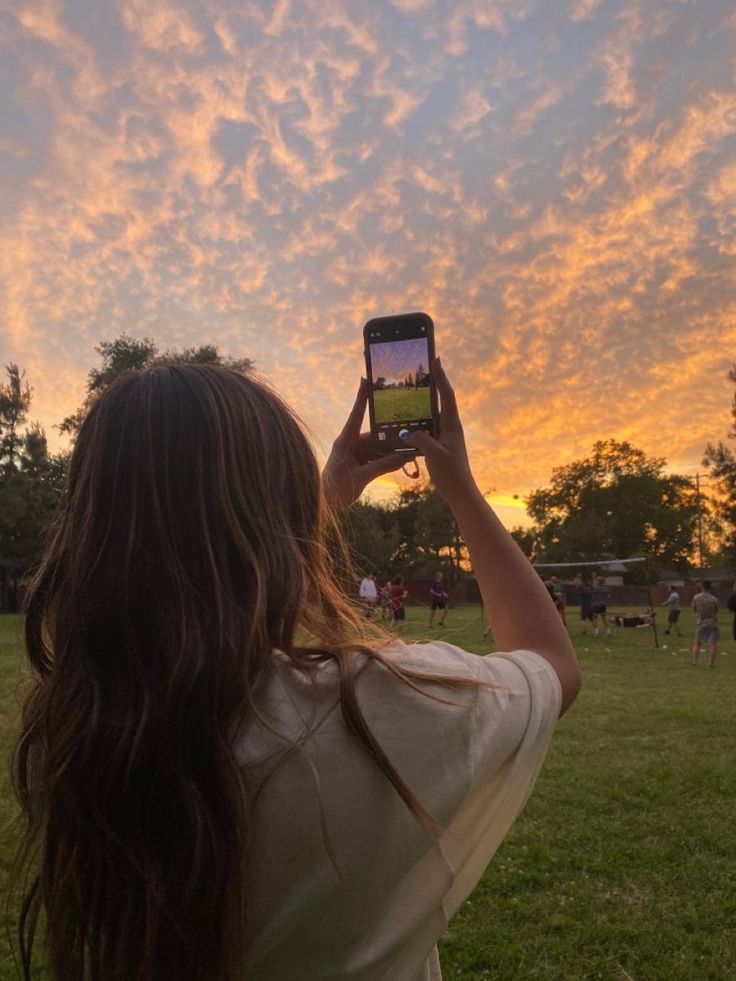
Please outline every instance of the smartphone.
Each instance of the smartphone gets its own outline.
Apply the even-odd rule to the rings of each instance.
[[[371,435],[377,451],[383,453],[417,454],[417,450],[412,447],[411,438],[402,439],[399,434],[403,431],[423,430],[436,437],[438,433],[438,413],[436,389],[429,369],[435,353],[433,320],[425,313],[417,312],[372,319],[365,324],[363,331],[367,376],[369,387],[369,406]]]

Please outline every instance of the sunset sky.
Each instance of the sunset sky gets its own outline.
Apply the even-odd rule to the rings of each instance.
[[[32,415],[43,423],[54,447],[64,445],[52,427],[79,405],[96,344],[124,332],[155,338],[161,347],[217,343],[225,354],[248,356],[300,412],[324,451],[344,419],[363,369],[361,327],[371,317],[422,309],[435,320],[437,349],[458,393],[474,468],[484,491],[493,488],[503,521],[514,524],[524,517],[512,498],[548,482],[551,469],[588,453],[595,439],[627,439],[683,472],[694,473],[707,440],[726,436],[732,387],[725,376],[736,357],[736,8],[731,0],[317,0],[158,2],[139,0],[0,0],[0,356],[25,368],[35,393]]]
[[[371,345],[371,358],[374,380],[382,376],[389,382],[403,381],[409,373],[413,374],[420,368],[426,372],[429,365],[427,342],[426,338],[416,338],[409,340],[403,340],[396,342],[384,342]]]

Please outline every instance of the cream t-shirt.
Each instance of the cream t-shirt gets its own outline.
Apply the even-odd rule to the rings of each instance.
[[[374,661],[366,667],[357,684],[358,700],[374,736],[421,803],[445,830],[434,843],[355,736],[348,732],[337,700],[338,671],[330,661],[311,677],[295,669],[285,655],[275,655],[276,668],[259,703],[262,720],[252,719],[237,737],[237,755],[247,777],[253,808],[253,842],[247,858],[247,977],[255,981],[438,981],[441,977],[436,946],[450,918],[473,889],[530,794],[545,755],[559,713],[561,692],[556,673],[542,657],[525,650],[479,657],[444,642],[410,645],[395,641],[385,653],[399,665],[429,673],[474,677],[500,686],[496,689],[475,687],[455,690],[436,683],[418,682],[420,688],[446,701],[439,702],[411,689]],[[286,751],[289,737],[303,742],[269,778],[275,761]]]

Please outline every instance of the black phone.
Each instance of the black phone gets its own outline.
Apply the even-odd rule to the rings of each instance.
[[[435,354],[433,321],[426,313],[417,312],[372,319],[365,324],[363,331],[367,376],[369,387],[369,406],[371,435],[377,451],[383,453],[417,454],[417,450],[412,448],[411,431],[423,430],[436,437],[438,433],[438,413],[436,389],[429,369]],[[405,440],[399,436],[405,430],[410,434]]]

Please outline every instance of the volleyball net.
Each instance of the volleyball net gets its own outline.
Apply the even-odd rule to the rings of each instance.
[[[632,558],[610,558],[591,561],[565,562],[533,562],[532,566],[537,570],[546,569],[574,569],[593,568],[601,572],[624,571],[627,565],[643,563],[647,566],[648,562],[647,557],[634,557]],[[647,590],[651,620],[649,624],[634,623],[642,618],[631,617],[617,618],[621,621],[629,621],[616,624],[623,627],[651,626],[655,648],[659,648],[656,620],[656,614],[651,591],[651,584],[647,575]]]

